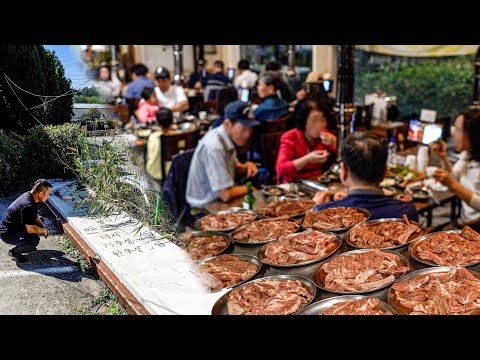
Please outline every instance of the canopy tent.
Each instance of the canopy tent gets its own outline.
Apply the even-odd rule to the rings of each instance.
[[[381,53],[381,54],[401,56],[420,57],[450,56],[461,55],[475,54],[479,45],[357,45],[356,48],[369,52]]]

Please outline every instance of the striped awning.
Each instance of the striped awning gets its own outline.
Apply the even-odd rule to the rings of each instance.
[[[460,55],[475,54],[479,45],[357,45],[356,47],[365,51],[389,55],[403,56],[420,57],[451,56]]]

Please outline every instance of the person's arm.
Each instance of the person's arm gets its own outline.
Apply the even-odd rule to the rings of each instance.
[[[45,224],[43,222],[39,216],[37,215],[35,222],[35,225],[40,226],[38,227],[46,228]]]
[[[233,186],[222,190],[218,192],[218,194],[220,198],[223,202],[227,202],[231,200],[232,199],[245,195],[247,191],[246,185],[240,185],[238,186]]]
[[[128,83],[130,84],[127,84],[127,89],[125,98],[126,97],[128,99],[135,98],[134,86],[132,86],[132,83]]]
[[[295,149],[294,142],[288,138],[288,134],[282,135],[278,154],[276,162],[276,172],[278,178],[287,176],[294,178],[297,172],[296,166],[294,164]]]
[[[454,178],[451,184],[450,188],[458,197],[460,200],[464,201],[468,204],[473,207],[471,204],[474,203],[475,205],[478,201],[479,196],[466,188],[456,180]],[[474,209],[480,211],[480,206],[476,208]]]
[[[44,235],[47,239],[48,235],[48,230],[45,228],[35,225],[26,224],[25,226],[28,234],[35,234]]]
[[[446,149],[445,150],[446,144],[442,143],[433,143],[429,144],[429,148],[436,154],[438,155],[444,168],[449,172],[453,172],[453,167],[449,159],[448,160],[448,155]]]
[[[254,162],[248,161],[244,163],[237,161],[235,164],[236,173],[240,174],[244,174],[246,173],[248,178],[255,176],[258,172],[258,169]]]
[[[146,124],[148,121],[148,106],[146,105],[140,107],[134,112],[138,120],[142,123]]]
[[[246,185],[239,186],[235,186],[233,174],[230,173],[229,169],[232,164],[228,162],[231,161],[223,151],[219,149],[215,149],[205,152],[205,167],[211,190],[217,193],[220,199],[225,202],[236,197],[244,195],[246,192]],[[235,162],[234,166],[236,166]]]
[[[179,102],[177,105],[176,105],[170,108],[171,111],[174,112],[183,112],[187,110],[188,110],[189,106],[188,100],[187,100]]]
[[[441,183],[449,187],[451,191],[455,193],[459,199],[465,202],[474,208],[480,211],[480,202],[479,195],[471,191],[465,187],[457,180],[446,170],[442,169],[438,169],[434,171],[433,177]]]

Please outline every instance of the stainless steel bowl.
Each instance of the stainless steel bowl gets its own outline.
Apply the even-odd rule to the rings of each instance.
[[[257,255],[261,262],[268,265],[275,267],[282,267],[287,268],[303,266],[307,265],[324,260],[336,252],[340,248],[342,241],[337,234],[331,232],[327,233],[335,237],[336,245],[331,252],[317,259],[310,260],[308,261],[295,264],[276,264],[265,261],[266,255],[265,257],[265,252],[268,246],[274,243],[280,241],[278,240],[274,241],[261,247],[258,251]],[[316,230],[309,229],[303,232],[296,233],[284,236],[288,238],[311,232]]]
[[[414,200],[421,201],[425,201],[429,199],[430,198],[430,194],[424,187],[420,186],[415,186],[413,187],[409,187],[405,188],[404,193],[413,197]]]
[[[451,230],[449,231],[441,231],[428,234],[420,237],[414,240],[410,245],[408,249],[410,256],[417,261],[425,265],[439,267],[445,265],[440,265],[430,260],[421,259],[418,255],[416,251],[417,248],[423,241],[440,233],[446,233],[444,234],[455,233],[460,234],[462,230]],[[461,264],[455,266],[471,267],[480,264],[480,260],[467,264]]]
[[[196,237],[194,238],[201,237],[221,236],[226,239],[227,243],[228,244],[215,255],[215,256],[219,255],[226,251],[230,246],[232,242],[231,238],[229,235],[222,232],[214,231],[195,231],[191,233]],[[191,244],[191,241],[186,247],[188,252],[190,253],[189,249]],[[201,259],[200,259],[196,261],[203,260]]]
[[[382,219],[372,220],[362,223],[363,225],[376,224],[390,222],[404,222],[403,218],[384,218]],[[404,244],[399,245],[391,247],[383,247],[377,249],[388,250],[397,250],[406,247],[413,241],[421,235],[421,233],[411,238],[411,239]],[[345,237],[346,243],[355,249],[368,249],[354,245],[350,240],[351,233],[352,233],[356,226],[361,224],[357,224],[348,231]],[[420,224],[414,221],[409,220],[412,224],[416,225],[421,229]],[[374,248],[367,248],[372,250]]]
[[[233,237],[238,233],[242,231],[249,225],[253,223],[254,222],[249,223],[241,226],[231,233],[233,243],[238,243],[246,245],[260,245],[268,243],[273,241],[278,240],[278,238],[266,239],[262,241],[257,242],[253,242],[245,241],[242,239],[238,240]],[[292,234],[297,232],[301,227],[301,226],[298,222],[291,218],[287,217],[283,217],[279,219],[275,218],[268,218],[260,220],[257,220],[257,222],[268,222],[282,220],[286,220],[291,222],[296,225],[296,230],[292,232]]]
[[[297,280],[301,281],[305,289],[312,295],[312,299],[306,304],[305,304],[304,308],[310,304],[314,299],[316,295],[317,291],[314,283],[310,280],[304,277],[295,275],[275,275],[263,278],[262,278],[245,283],[236,288],[239,288],[247,285],[252,283],[259,282],[267,280]],[[227,306],[228,298],[230,294],[234,289],[232,289],[219,298],[213,306],[211,314],[214,315],[229,315]]]
[[[330,290],[326,288],[322,277],[323,266],[338,257],[347,256],[358,253],[362,253],[372,251],[372,249],[362,249],[360,250],[355,250],[339,254],[329,259],[318,266],[314,272],[312,277],[314,282],[319,288],[328,292],[342,294],[364,294],[380,290],[391,285],[398,279],[403,277],[406,273],[400,275],[393,281],[382,286],[368,290],[351,292],[347,291],[343,292],[342,291]],[[394,252],[390,250],[379,249],[380,251],[390,253],[395,255],[399,258],[402,265],[410,267],[406,258],[402,255],[398,253]]]
[[[259,213],[255,210],[250,210],[237,207],[233,207],[226,210],[218,212],[217,214],[232,213],[245,213],[255,215],[255,218],[254,218],[248,222],[247,223],[251,222],[257,219],[259,215]],[[209,231],[215,231],[228,232],[232,231],[245,224],[242,224],[237,226],[229,228],[224,229],[208,230]],[[201,222],[202,218],[198,219],[194,222],[194,227],[196,230],[203,231],[205,231],[201,229]]]
[[[228,289],[233,288],[246,282],[250,280],[256,276],[262,269],[263,265],[262,263],[256,256],[243,254],[231,254],[229,255],[234,256],[240,259],[240,260],[244,260],[258,266],[258,270],[252,275],[250,277],[235,284],[224,288],[213,291],[210,292],[214,293],[225,289]],[[213,259],[217,258],[220,255],[217,255],[212,257],[201,260],[196,263],[197,264],[197,268],[196,269],[202,265]]]
[[[361,295],[345,295],[333,297],[316,302],[304,308],[304,309],[297,313],[297,315],[320,315],[324,311],[338,303],[355,300],[366,299],[371,297]],[[383,310],[389,312],[394,313],[393,309],[387,304],[380,300],[378,306]]]
[[[391,186],[384,186],[386,187],[381,187],[381,189],[386,197],[394,197],[392,196],[396,195],[396,191],[395,187]]]
[[[371,214],[369,210],[362,208],[351,207],[349,208],[355,209],[363,213],[366,217],[366,219],[359,223],[346,227],[335,229],[328,229],[324,230],[318,229],[311,227],[313,229],[318,231],[331,232],[336,232],[334,233],[346,231],[359,224],[366,222],[371,216]],[[310,228],[310,227],[305,226],[302,221],[302,226],[306,228]],[[318,211],[320,212],[328,209]]]
[[[267,196],[281,196],[285,195],[285,190],[275,185],[270,185],[272,186],[268,186],[264,187],[262,191],[263,195]]]
[[[302,200],[302,197],[296,194],[286,194],[284,195],[279,197],[279,200]]]
[[[394,284],[397,283],[410,280],[418,276],[435,273],[447,272],[457,267],[451,266],[444,266],[440,267],[435,267],[427,268],[415,271],[408,274],[397,280]],[[396,314],[401,315],[406,315],[410,314],[411,310],[405,308],[396,300],[394,288],[390,287],[388,294],[388,302],[389,306],[393,309]],[[475,277],[480,280],[480,273],[471,270],[467,270]],[[480,313],[480,309],[476,312]]]

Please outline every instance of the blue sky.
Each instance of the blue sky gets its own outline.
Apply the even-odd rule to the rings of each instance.
[[[55,51],[55,53],[62,63],[65,69],[65,76],[71,79],[73,88],[78,88],[81,84],[86,82],[88,79],[83,61],[81,57],[81,50],[80,45],[42,45],[46,48],[50,50]],[[82,86],[90,86],[92,82],[89,82]]]

